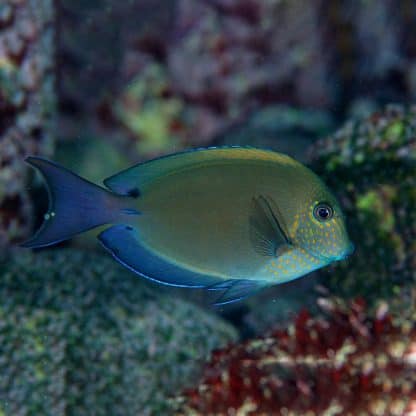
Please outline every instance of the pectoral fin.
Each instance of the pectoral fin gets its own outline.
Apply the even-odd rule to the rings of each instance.
[[[254,249],[259,255],[266,256],[275,257],[287,250],[291,245],[287,229],[280,211],[277,206],[271,198],[266,196],[261,195],[252,199],[249,221],[250,235],[250,239]]]

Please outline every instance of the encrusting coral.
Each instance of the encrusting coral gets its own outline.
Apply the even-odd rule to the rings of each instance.
[[[356,244],[356,251],[347,262],[341,262],[328,269],[321,272],[323,276],[322,283],[330,288],[332,292],[342,296],[364,296],[369,301],[381,297],[389,297],[404,285],[414,283],[416,260],[415,252],[416,226],[416,107],[405,108],[397,105],[392,105],[361,120],[349,121],[333,135],[316,143],[311,152],[311,168],[320,175],[339,198],[343,207],[352,241]]]
[[[397,416],[414,415],[416,410],[416,328],[413,316],[392,316],[386,303],[381,303],[374,315],[368,313],[363,300],[356,300],[348,306],[337,300],[321,299],[320,304],[326,313],[324,317],[312,317],[305,311],[298,314],[294,322],[285,329],[279,329],[264,337],[254,339],[216,351],[207,365],[202,379],[197,387],[187,390],[178,400],[177,415],[251,415],[302,416],[306,415],[381,416]]]
[[[213,348],[218,348],[235,338],[235,331],[223,321],[182,300],[163,295],[137,279],[133,274],[125,271],[110,258],[89,252],[66,249],[54,249],[35,253],[21,253],[9,262],[0,264],[0,416],[36,415],[55,416],[73,415],[120,416],[140,416],[169,414],[167,395],[173,394],[180,385],[187,385],[199,369],[200,363]]]

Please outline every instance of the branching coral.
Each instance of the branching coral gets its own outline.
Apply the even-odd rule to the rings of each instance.
[[[272,332],[269,336],[252,340],[216,351],[206,367],[202,380],[197,388],[187,390],[179,401],[178,415],[300,415],[336,415],[401,416],[413,414],[416,404],[416,377],[415,368],[416,346],[416,327],[413,319],[400,317],[396,319],[389,315],[387,304],[380,304],[375,316],[368,315],[363,301],[356,300],[348,307],[334,301],[322,300],[321,305],[328,312],[324,318],[313,318],[306,312],[301,312],[289,327]]]

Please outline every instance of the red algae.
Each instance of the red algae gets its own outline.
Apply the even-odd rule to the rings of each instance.
[[[307,311],[300,312],[293,323],[285,329],[277,329],[267,336],[250,340],[214,352],[204,371],[200,384],[195,388],[185,391],[179,399],[178,415],[380,415],[411,415],[416,403],[416,375],[415,371],[416,327],[410,318],[394,317],[382,303],[374,315],[369,313],[363,300],[359,299],[346,306],[337,301],[326,301],[321,303],[326,312],[324,317],[311,317]]]

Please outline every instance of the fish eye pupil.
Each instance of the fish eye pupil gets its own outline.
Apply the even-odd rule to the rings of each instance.
[[[319,208],[318,214],[321,218],[326,219],[329,215],[329,210],[326,208],[320,207],[322,208]]]
[[[332,218],[333,212],[332,208],[329,205],[325,204],[320,204],[316,206],[314,212],[316,218],[324,221],[329,219]]]

